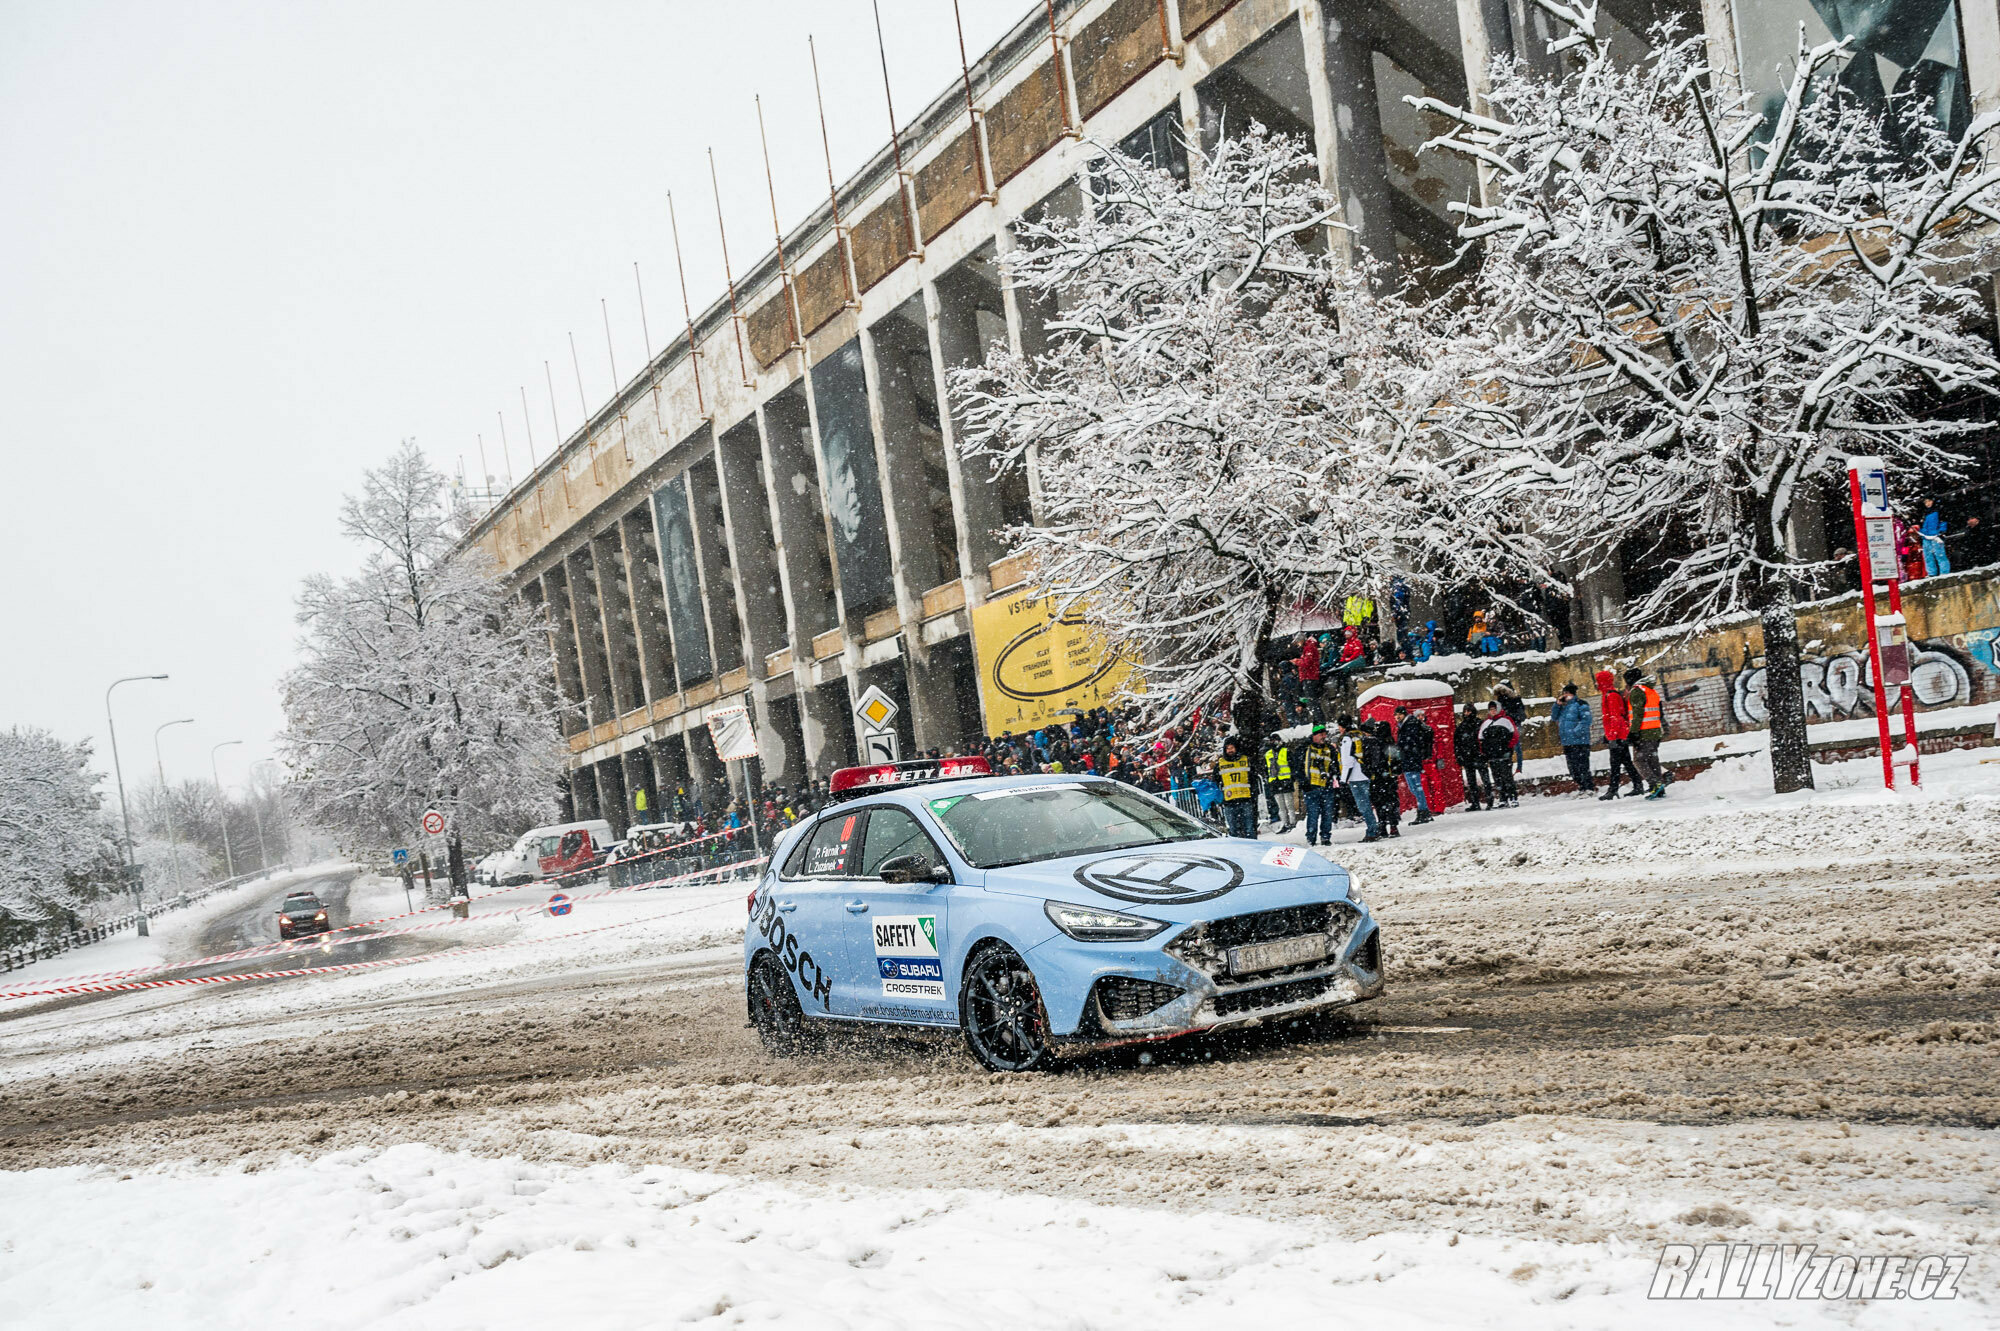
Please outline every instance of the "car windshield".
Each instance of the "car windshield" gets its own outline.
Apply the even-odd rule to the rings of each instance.
[[[281,909],[285,911],[305,911],[316,910],[321,907],[321,902],[315,897],[292,897],[287,899]]]
[[[977,868],[995,868],[1083,854],[1213,836],[1199,821],[1132,788],[1106,781],[1016,787],[932,798],[926,805],[967,862]]]

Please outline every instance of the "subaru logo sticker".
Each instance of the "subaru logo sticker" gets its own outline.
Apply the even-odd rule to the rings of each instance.
[[[1215,857],[1182,853],[1131,853],[1098,860],[1078,868],[1073,875],[1080,884],[1102,894],[1134,903],[1185,903],[1202,901],[1225,895],[1242,883],[1244,870],[1233,862]]]

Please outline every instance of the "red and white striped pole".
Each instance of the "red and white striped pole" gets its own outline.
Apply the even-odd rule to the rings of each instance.
[[[1857,456],[1848,458],[1848,475],[1855,528],[1862,603],[1885,789],[1895,788],[1894,762],[1876,609],[1875,586],[1877,565],[1886,571],[1879,580],[1888,582],[1895,597],[1897,567],[1892,514],[1888,505],[1885,462],[1879,457]],[[1915,743],[1912,723],[1906,727],[1910,742]]]

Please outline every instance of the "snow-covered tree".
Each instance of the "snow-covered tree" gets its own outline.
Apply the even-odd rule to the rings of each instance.
[[[1450,310],[1374,291],[1369,268],[1345,263],[1328,241],[1339,211],[1304,144],[1253,126],[1198,159],[1189,185],[1109,148],[1080,182],[1091,196],[1080,216],[1023,224],[1007,277],[1059,312],[1048,321],[1049,350],[1027,359],[998,348],[952,378],[968,453],[1004,470],[1035,458],[1044,504],[1039,522],[1009,531],[1015,550],[1031,557],[1035,582],[1061,605],[1082,607],[1104,637],[1140,665],[1132,701],[1156,730],[1230,695],[1240,729],[1261,734],[1264,672],[1274,626],[1283,616],[1363,590],[1381,591],[1398,572],[1422,586],[1440,576],[1491,577],[1542,572],[1532,535],[1486,480],[1491,454],[1461,447],[1467,422],[1486,407],[1467,389]]]
[[[342,507],[342,530],[368,550],[364,566],[353,578],[310,577],[299,598],[302,661],[283,681],[287,727],[278,740],[291,791],[303,818],[358,854],[418,843],[425,812],[443,814],[452,882],[465,884],[464,839],[509,834],[548,815],[564,755],[547,624],[505,591],[479,550],[454,548],[460,522],[445,503],[446,479],[408,442]]]
[[[101,884],[92,882],[117,864],[109,824],[96,789],[103,775],[92,770],[89,742],[69,743],[42,729],[17,726],[0,732],[0,935],[79,909]]]
[[[181,891],[192,891],[221,880],[220,858],[199,842],[149,832],[135,840],[133,848],[134,859],[141,869],[146,897],[150,900],[171,897]]]
[[[1489,116],[1421,97],[1411,101],[1456,123],[1426,150],[1457,153],[1480,165],[1489,183],[1484,199],[1460,202],[1461,236],[1484,251],[1471,299],[1503,330],[1489,371],[1494,393],[1518,415],[1490,446],[1551,476],[1544,526],[1586,564],[1603,562],[1622,541],[1651,539],[1663,581],[1633,607],[1636,622],[1753,610],[1761,615],[1770,691],[1773,776],[1779,791],[1811,785],[1793,597],[1831,567],[1799,556],[1788,527],[1801,500],[1840,475],[1846,454],[1878,454],[1904,473],[1950,471],[1957,423],[1924,411],[1937,394],[1993,386],[2000,371],[1990,344],[1974,331],[1980,299],[1957,281],[1988,266],[2000,213],[2000,168],[1989,148],[2000,115],[1982,115],[1956,144],[1910,120],[1892,134],[1839,92],[1830,72],[1849,55],[1841,42],[1800,51],[1787,94],[1771,118],[1705,66],[1703,42],[1656,30],[1650,59],[1633,66],[1614,59],[1592,0],[1535,0],[1559,28],[1567,72],[1548,81],[1503,58],[1492,69]],[[1891,149],[1891,140],[1921,144],[1915,157]]]

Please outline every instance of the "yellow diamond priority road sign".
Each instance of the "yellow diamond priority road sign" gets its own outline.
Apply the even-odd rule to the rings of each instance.
[[[869,728],[875,730],[886,730],[900,709],[878,686],[871,685],[862,693],[855,707],[855,714]]]

